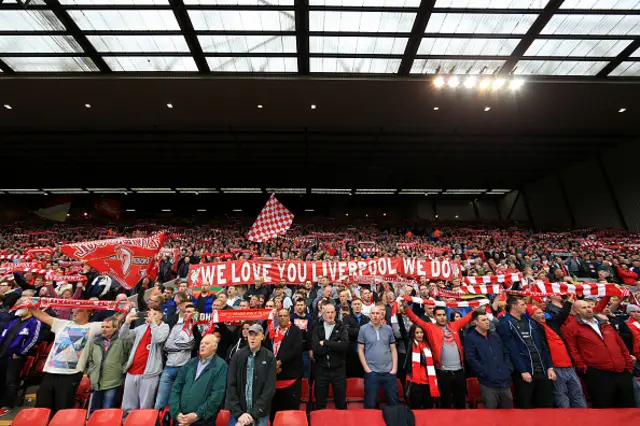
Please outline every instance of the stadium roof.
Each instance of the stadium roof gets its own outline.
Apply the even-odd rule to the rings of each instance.
[[[489,74],[526,76],[530,78],[627,80],[640,77],[640,0],[241,0],[0,0],[0,69],[4,74],[57,73],[102,74],[118,73],[267,75],[372,76],[400,77],[445,74]]]

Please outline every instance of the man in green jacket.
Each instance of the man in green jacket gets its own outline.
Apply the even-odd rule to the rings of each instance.
[[[118,321],[115,317],[109,317],[102,322],[101,333],[88,348],[89,352],[87,360],[86,372],[90,379],[93,391],[90,413],[91,415],[96,409],[119,408],[119,395],[124,379],[124,372],[123,368],[129,356],[130,345],[117,337]]]
[[[215,426],[217,416],[225,397],[226,384],[228,367],[224,360],[216,354],[218,343],[213,335],[207,335],[202,338],[199,349],[199,356],[190,360],[180,369],[172,388],[169,403],[170,415],[179,426]]]

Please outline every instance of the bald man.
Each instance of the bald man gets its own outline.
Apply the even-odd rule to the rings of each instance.
[[[573,304],[576,315],[576,321],[567,325],[564,333],[568,349],[574,361],[576,370],[583,374],[591,399],[593,408],[635,407],[635,403],[632,372],[635,360],[629,353],[622,339],[613,327],[606,320],[596,318],[592,305],[585,301],[578,301]]]

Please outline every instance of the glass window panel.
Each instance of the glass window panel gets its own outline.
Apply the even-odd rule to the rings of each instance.
[[[532,14],[457,14],[433,13],[429,21],[426,30],[427,33],[482,33],[491,34],[495,33],[500,34],[525,34],[534,22],[538,15]]]
[[[418,7],[420,4],[420,0],[309,0],[310,6],[333,6],[356,7]]]
[[[635,15],[554,15],[549,22],[541,32],[541,34],[578,34],[601,35],[640,35],[640,16]]]
[[[485,39],[479,38],[470,39],[462,38],[458,39],[446,38],[424,38],[421,42],[418,52],[419,55],[476,55],[499,56],[509,56],[518,44],[521,39]]]
[[[9,53],[52,53],[83,52],[82,48],[78,45],[74,38],[70,36],[0,36],[0,52]]]
[[[113,71],[135,71],[146,72],[150,71],[165,72],[170,71],[174,72],[195,71],[199,71],[192,57],[103,57],[107,64]]]
[[[397,73],[401,62],[400,59],[345,58],[312,58],[310,60],[310,71],[321,73],[325,72],[330,73],[369,73],[382,74]]]
[[[337,31],[360,32],[410,32],[414,22],[416,13],[368,12],[310,11],[310,31]]]
[[[473,8],[482,9],[486,8],[505,9],[513,8],[518,9],[542,9],[545,7],[549,0],[437,0],[435,4],[435,8]]]
[[[180,28],[175,16],[171,10],[70,10],[68,13],[82,30],[179,30]]]
[[[491,74],[500,69],[505,61],[503,60],[452,60],[424,59],[416,59],[413,64],[411,73],[433,74],[437,72],[438,67],[440,67],[440,72],[449,73]]]
[[[89,58],[79,57],[7,57],[2,59],[6,62],[9,67],[18,72],[82,72],[99,71],[95,64]]]
[[[395,54],[402,55],[404,52],[408,38],[378,37],[310,37],[310,53],[322,53],[329,54],[333,53],[344,54]]]
[[[167,5],[169,0],[59,0],[60,3],[64,5],[119,5],[117,6],[126,5]]]
[[[208,57],[207,61],[210,67],[211,71],[216,72],[297,72],[297,59],[293,57],[276,57],[272,58],[256,57]]]
[[[296,53],[296,40],[295,36],[199,36],[199,41],[204,53],[211,52],[253,53]]]
[[[40,10],[0,10],[0,29],[7,31],[27,31],[50,30],[67,31],[64,26],[51,11]]]
[[[553,75],[592,76],[597,74],[609,62],[605,61],[552,61],[520,60],[512,74],[521,75]]]
[[[290,5],[294,5],[294,0],[186,0],[183,2],[187,5],[230,5],[253,6],[276,6],[281,5],[285,6]]]
[[[180,36],[119,36],[114,36],[105,35],[101,36],[86,36],[98,52],[190,52],[184,37]]]
[[[640,9],[640,0],[566,0],[561,4],[560,9],[588,9],[611,10],[636,10]]]
[[[627,76],[640,76],[640,62],[623,62],[608,75],[613,76],[618,76],[622,77]]]
[[[548,40],[536,39],[531,45],[524,56],[550,56],[569,57],[573,56],[586,57],[615,57],[632,42],[629,40]]]
[[[191,19],[195,30],[237,31],[295,31],[295,15],[293,11],[241,11],[219,10],[190,10],[189,15]]]
[[[639,49],[635,49],[637,50],[633,52],[630,56],[633,57],[640,57],[640,47]]]

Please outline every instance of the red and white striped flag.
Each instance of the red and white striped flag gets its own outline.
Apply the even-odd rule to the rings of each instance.
[[[281,235],[285,234],[293,222],[294,216],[289,210],[276,199],[275,194],[272,194],[255,221],[246,236],[248,240],[256,242],[263,242]]]

